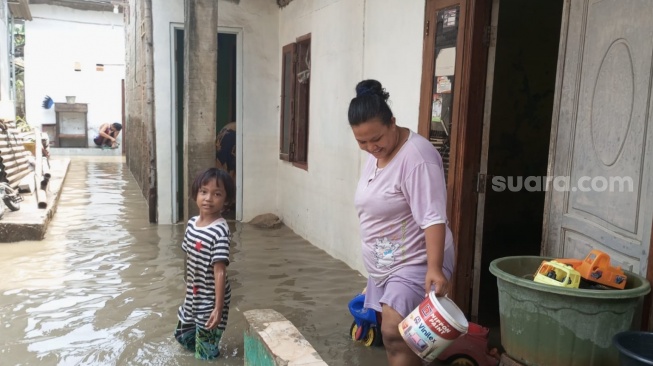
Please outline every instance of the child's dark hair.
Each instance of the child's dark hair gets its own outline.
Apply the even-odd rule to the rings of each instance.
[[[191,196],[193,200],[196,200],[199,191],[201,187],[207,184],[214,179],[219,186],[218,182],[222,182],[226,193],[225,203],[233,203],[235,199],[235,185],[232,178],[226,171],[216,168],[211,168],[199,173],[196,177],[191,187]]]
[[[377,117],[380,118],[384,125],[390,125],[393,114],[387,102],[389,95],[382,86],[380,82],[376,80],[368,79],[358,83],[356,87],[356,97],[352,99],[349,106],[348,115],[349,122],[351,126],[356,126],[364,122]]]
[[[122,125],[120,123],[114,122],[116,123],[112,123],[112,125],[116,131],[121,131],[122,129]]]

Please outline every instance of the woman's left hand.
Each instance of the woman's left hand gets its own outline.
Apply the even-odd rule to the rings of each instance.
[[[425,293],[428,294],[431,290],[434,285],[435,289],[436,296],[445,296],[449,291],[449,283],[447,279],[444,275],[441,269],[429,268],[427,271],[425,279]]]

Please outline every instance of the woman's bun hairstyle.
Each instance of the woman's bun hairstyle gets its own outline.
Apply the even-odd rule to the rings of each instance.
[[[376,80],[370,80],[364,80],[358,83],[356,87],[356,96],[359,97],[370,95],[375,95],[381,97],[383,101],[387,102],[389,97],[389,93],[382,87],[381,83]]]
[[[390,125],[393,115],[387,103],[390,94],[385,90],[380,82],[372,79],[362,81],[357,84],[355,89],[356,93],[356,97],[351,100],[349,108],[348,115],[350,125],[355,126],[378,117],[384,125]]]

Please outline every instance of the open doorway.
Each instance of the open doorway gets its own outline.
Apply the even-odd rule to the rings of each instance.
[[[229,172],[235,183],[236,179],[236,158],[237,152],[236,135],[237,131],[236,118],[236,65],[237,55],[236,51],[237,41],[237,34],[218,33],[218,59],[216,107],[216,129],[217,133],[216,142],[216,165],[221,168]],[[231,220],[235,219],[236,202],[232,202],[226,208],[223,215],[226,219]]]
[[[493,24],[496,28],[496,38],[491,41],[488,74],[481,174],[486,174],[484,188],[479,195],[479,206],[477,228],[476,259],[472,318],[486,326],[499,326],[498,294],[495,278],[489,271],[490,262],[496,258],[520,255],[539,255],[541,248],[547,166],[548,160],[563,3],[563,0],[534,0],[526,2],[519,0],[495,0],[493,4]],[[531,178],[527,187],[523,184],[528,176],[540,181],[539,187]]]
[[[237,54],[238,34],[218,32],[218,41],[217,82],[216,107],[216,132],[218,133],[232,122],[234,127],[239,115],[237,95],[238,83]],[[174,99],[175,105],[176,133],[175,146],[176,168],[176,217],[182,221],[184,217],[184,205],[186,201],[183,195],[183,189],[185,184],[185,178],[183,174],[184,134],[184,30],[177,27],[174,31],[175,57],[174,75],[175,81],[175,93]],[[235,133],[233,139],[233,145],[229,147],[234,157],[233,165],[234,171],[237,164],[235,160],[237,147]],[[224,216],[229,219],[234,219],[238,208],[234,205]]]

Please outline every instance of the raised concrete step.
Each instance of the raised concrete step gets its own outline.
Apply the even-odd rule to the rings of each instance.
[[[24,200],[20,203],[20,210],[13,212],[6,209],[4,215],[0,220],[0,243],[16,242],[27,240],[42,240],[44,237],[50,222],[55,213],[63,185],[70,163],[70,159],[66,158],[60,158],[50,160],[51,167],[50,171],[51,177],[47,189],[47,207],[43,209],[38,208],[38,203],[35,194],[22,194]],[[32,180],[34,175],[31,173]]]
[[[279,313],[270,309],[263,309],[259,310],[252,310],[244,312],[244,316],[250,327],[244,333],[244,365],[249,366],[297,366],[301,365],[312,366],[323,366],[327,365],[311,345],[303,336],[292,323]]]
[[[122,148],[113,149],[107,148],[101,149],[103,148],[92,146],[94,147],[82,148],[73,148],[51,147],[50,152],[51,156],[73,157],[78,156],[118,156],[122,155]]]

